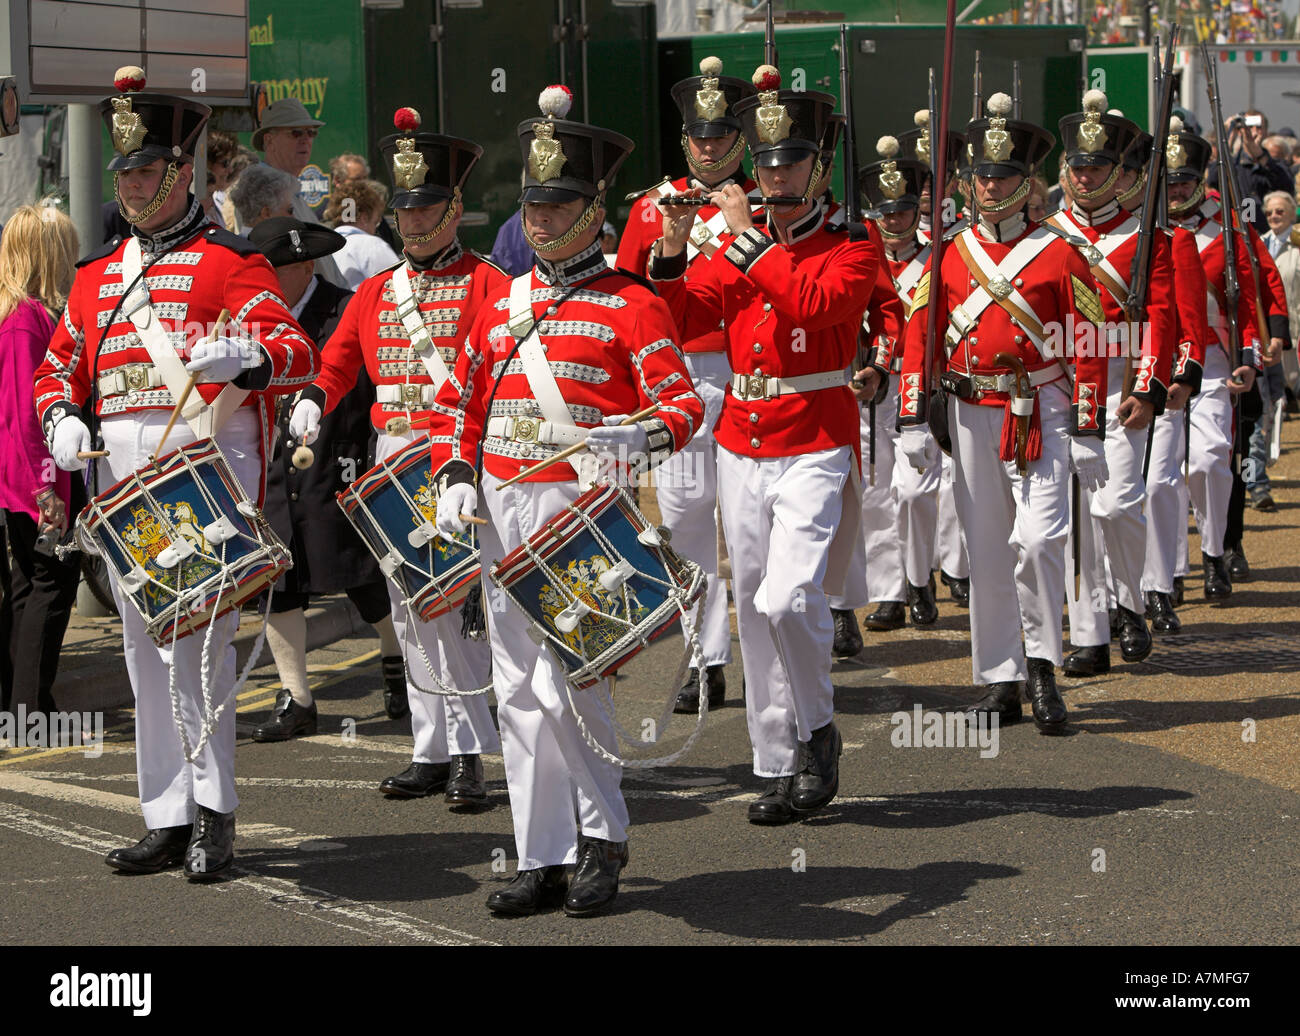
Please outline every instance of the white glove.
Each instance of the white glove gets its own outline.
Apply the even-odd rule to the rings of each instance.
[[[206,382],[230,382],[246,370],[259,366],[263,361],[262,349],[256,343],[247,339],[222,335],[211,341],[205,340],[195,345],[191,353],[191,359],[186,365],[187,372],[204,374],[200,380]]]
[[[436,526],[438,533],[448,540],[465,533],[468,523],[461,518],[461,514],[473,515],[476,511],[478,496],[477,488],[469,483],[460,482],[449,486],[438,499],[436,510]]]
[[[638,423],[627,425],[620,424],[630,415],[622,414],[604,417],[602,424],[589,430],[586,439],[586,443],[591,453],[599,457],[608,457],[623,463],[631,463],[632,456],[639,454],[644,457],[649,454],[649,442],[646,430]]]
[[[707,381],[700,380],[695,383],[696,393],[704,404],[704,414],[701,424],[696,433],[696,437],[712,435],[722,409],[725,398],[725,390]]]
[[[291,436],[302,445],[311,445],[318,437],[322,412],[320,406],[314,401],[307,399],[300,399],[294,406],[290,414],[289,427]]]
[[[903,428],[899,440],[899,446],[910,464],[915,468],[926,471],[938,460],[939,448],[931,432],[924,426],[916,425]]]
[[[1071,437],[1070,448],[1070,469],[1078,475],[1081,489],[1095,491],[1105,486],[1109,476],[1103,441],[1096,437]]]
[[[87,465],[87,460],[77,458],[78,451],[88,451],[92,449],[91,437],[87,426],[77,417],[69,415],[62,418],[55,427],[52,442],[52,455],[58,467],[66,471],[84,471]]]

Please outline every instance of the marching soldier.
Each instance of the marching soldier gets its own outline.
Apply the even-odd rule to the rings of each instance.
[[[1041,127],[1011,118],[1011,97],[1000,93],[988,99],[988,118],[972,121],[966,134],[973,158],[973,200],[978,222],[956,234],[942,256],[942,292],[932,292],[929,272],[917,287],[906,333],[900,404],[900,448],[910,464],[924,468],[936,462],[937,445],[921,422],[920,393],[934,383],[925,373],[927,306],[939,305],[937,326],[947,332],[935,359],[947,394],[957,510],[971,548],[972,676],[988,692],[968,711],[997,714],[1005,724],[1021,719],[1019,682],[1027,677],[1035,722],[1044,734],[1063,734],[1067,712],[1055,685],[1054,666],[1061,664],[1061,601],[1065,592],[1064,549],[1068,523],[1068,477],[1073,470],[1090,489],[1104,483],[1107,469],[1103,444],[1107,365],[1088,345],[1103,317],[1087,264],[1076,249],[1045,228],[1030,226],[1024,211],[1033,170],[1051,150],[1053,137]]]
[[[1140,213],[1130,213],[1117,199],[1124,155],[1141,136],[1140,128],[1121,116],[1107,112],[1107,96],[1097,89],[1084,94],[1083,111],[1063,117],[1059,124],[1066,157],[1065,189],[1069,203],[1045,221],[1079,246],[1091,267],[1105,317],[1103,340],[1094,346],[1108,357],[1105,449],[1108,473],[1106,485],[1094,491],[1083,490],[1078,510],[1084,517],[1072,534],[1079,537],[1080,581],[1068,580],[1071,653],[1062,666],[1068,676],[1086,676],[1110,671],[1107,570],[1115,584],[1121,653],[1126,662],[1142,662],[1153,644],[1146,623],[1141,578],[1146,548],[1145,487],[1142,472],[1149,423],[1164,408],[1175,333],[1174,290],[1167,235],[1153,232],[1144,326],[1130,325],[1125,309],[1139,237]]]
[[[674,550],[702,565],[706,576],[706,594],[699,637],[701,657],[692,659],[690,675],[676,702],[676,712],[694,713],[698,709],[699,667],[705,665],[710,709],[720,706],[725,698],[725,666],[731,662],[731,641],[726,582],[717,575],[717,444],[713,433],[731,372],[726,360],[724,331],[718,326],[681,342],[695,387],[706,406],[705,421],[691,442],[661,465],[656,472],[657,498],[665,526],[672,531]],[[746,145],[733,107],[743,98],[754,95],[754,87],[744,79],[722,75],[722,62],[714,56],[700,61],[701,74],[675,83],[670,93],[683,118],[682,148],[691,174],[650,188],[633,206],[619,248],[617,266],[643,277],[652,246],[662,233],[662,219],[657,200],[697,188],[710,192],[734,183],[747,193],[756,187],[740,168]],[[689,268],[709,260],[727,224],[716,204],[704,204],[696,212],[687,248]]]
[[[755,773],[768,781],[762,796],[748,807],[751,823],[781,823],[829,803],[837,793],[842,742],[834,721],[830,667],[834,629],[826,594],[838,592],[857,535],[859,410],[844,375],[856,352],[856,336],[876,279],[878,255],[861,226],[837,233],[826,226],[819,155],[835,99],[824,93],[781,90],[778,70],[764,65],[753,76],[759,94],[736,105],[768,212],[766,228],[753,225],[749,199],[735,184],[708,195],[725,214],[729,234],[719,252],[699,273],[683,279],[692,210],[671,206],[650,265],[687,336],[724,321],[733,377],[718,426],[720,504],[732,565]]]
[[[600,465],[637,458],[654,467],[687,444],[700,428],[704,412],[676,343],[676,331],[668,309],[638,278],[606,266],[599,242],[607,187],[634,144],[617,133],[564,118],[573,99],[566,87],[552,85],[538,98],[543,114],[520,123],[519,138],[525,164],[521,215],[526,238],[537,256],[534,268],[486,298],[434,406],[431,425],[434,474],[441,489],[436,526],[447,536],[466,530],[464,515],[485,510],[490,523],[478,529],[485,599],[495,600],[486,572],[588,489]],[[490,894],[486,905],[494,914],[527,915],[560,897],[569,916],[590,916],[604,910],[617,894],[619,873],[628,860],[628,813],[620,788],[622,767],[595,752],[583,737],[582,728],[603,745],[615,741],[611,719],[591,694],[576,695],[571,711],[564,673],[547,648],[529,638],[530,617],[507,603],[504,609],[493,608],[489,627],[496,694],[519,869],[511,884]],[[551,466],[498,492],[502,483],[568,444],[584,440],[592,452]],[[657,402],[655,416],[626,426],[622,419]],[[577,864],[564,893],[565,864]],[[476,456],[481,445],[483,471],[477,486]]]
[[[292,409],[290,435],[308,445],[318,436],[322,415],[335,409],[352,391],[363,367],[376,388],[371,420],[378,434],[375,457],[377,464],[426,437],[434,398],[448,377],[461,341],[485,300],[506,282],[506,276],[492,263],[463,249],[456,234],[463,211],[463,187],[483,149],[464,139],[419,131],[420,115],[410,107],[398,109],[394,121],[398,131],[379,142],[395,186],[391,203],[405,251],[401,265],[363,281],[323,352],[321,374]],[[490,654],[484,639],[463,636],[461,615],[449,611],[425,623],[412,614],[395,582],[388,582],[392,619],[405,661],[407,695],[387,697],[388,715],[399,718],[409,704],[414,742],[412,763],[403,773],[382,780],[379,791],[391,797],[416,798],[441,792],[452,808],[473,809],[488,803],[480,754],[498,750],[500,742],[484,695],[451,696],[433,692],[442,689],[470,692],[489,683]]]
[[[295,391],[314,376],[319,354],[285,307],[272,267],[254,246],[210,223],[192,189],[194,147],[211,109],[184,97],[143,93],[144,71],[127,66],[114,77],[119,93],[100,106],[116,155],[110,160],[120,212],[132,228],[129,238],[117,237],[82,260],[65,311],[36,377],[35,402],[56,462],[65,470],[82,470],[93,439],[87,425],[98,418],[107,454],[98,471],[101,483],[110,485],[147,465],[190,375],[197,375],[202,407],[188,408],[166,439],[172,448],[213,436],[240,483],[260,499],[273,420],[272,395]],[[143,618],[115,580],[113,588],[123,626],[124,656],[136,703],[136,745],[140,799],[149,833],[134,846],[109,852],[105,862],[119,871],[151,874],[183,862],[190,880],[210,880],[226,872],[233,862],[235,709],[224,706],[206,743],[188,762],[178,720],[192,746],[213,717],[204,715],[204,640],[211,634],[210,685],[215,700],[235,684],[236,611],[214,620],[213,628],[159,649],[147,635]],[[233,318],[212,340],[191,340],[192,328],[214,329],[224,308]],[[179,698],[179,717],[174,720],[169,678]]]
[[[375,389],[363,372],[351,393],[322,422],[318,461],[300,470],[295,457],[299,445],[287,427],[294,397],[285,397],[279,409],[279,431],[268,471],[264,511],[274,531],[291,550],[294,564],[272,593],[267,624],[267,641],[283,686],[268,718],[254,729],[252,739],[263,743],[317,733],[318,715],[306,672],[306,608],[312,594],[346,592],[362,617],[379,633],[383,669],[399,673],[393,690],[405,701],[406,691],[400,649],[392,622],[385,580],[369,550],[335,502],[337,493],[368,468],[373,434],[370,418]],[[328,341],[353,294],[315,272],[315,259],[343,248],[343,236],[321,225],[286,217],[275,217],[259,223],[248,236],[274,266],[286,304],[305,332],[318,344]]]

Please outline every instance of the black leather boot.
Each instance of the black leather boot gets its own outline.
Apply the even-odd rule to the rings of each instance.
[[[935,600],[933,575],[925,586],[908,585],[908,600],[910,617],[913,624],[920,626],[928,626],[937,621],[939,614]]]
[[[133,874],[152,874],[181,864],[192,836],[193,825],[187,824],[182,826],[150,829],[146,836],[133,846],[114,850],[106,855],[104,862],[109,866],[121,872]]]
[[[748,819],[751,823],[765,825],[781,824],[790,821],[793,817],[791,798],[794,776],[782,776],[768,779],[768,783],[762,795],[748,806]]]
[[[1059,735],[1065,732],[1067,710],[1056,686],[1053,663],[1049,660],[1027,657],[1028,687],[1034,721],[1041,733],[1049,735]]]
[[[450,763],[438,763],[434,764],[413,762],[407,769],[400,774],[384,779],[379,786],[381,793],[390,796],[404,798],[415,798],[424,797],[446,789],[450,773]]]
[[[315,702],[306,707],[299,705],[288,690],[281,690],[278,695],[271,717],[253,730],[252,739],[257,742],[275,742],[288,740],[296,736],[309,736],[317,734],[318,724],[318,710]]]
[[[1109,607],[1108,612],[1110,639],[1112,641],[1119,639],[1120,629],[1120,616],[1117,607]]]
[[[588,917],[599,913],[612,903],[617,894],[619,873],[629,860],[628,842],[614,842],[582,835],[578,838],[577,861],[564,902],[565,914],[572,917]]]
[[[1185,584],[1184,577],[1180,576],[1176,576],[1173,580],[1173,585],[1172,602],[1175,607],[1180,607],[1184,604],[1185,590]]]
[[[1147,615],[1151,622],[1151,629],[1157,633],[1174,633],[1180,630],[1181,624],[1174,610],[1169,594],[1157,591],[1148,591],[1145,595]]]
[[[408,693],[403,657],[399,656],[386,656],[381,659],[384,684],[384,704],[386,714],[393,719],[401,719],[409,713]]]
[[[233,860],[233,842],[235,830],[234,813],[219,813],[202,806],[198,806],[191,839],[184,856],[184,867],[186,875],[191,881],[201,882],[215,880],[231,867]]]
[[[904,603],[896,601],[879,602],[876,610],[863,621],[865,628],[875,631],[887,631],[901,629],[905,623]]]
[[[986,685],[986,694],[975,703],[962,710],[969,715],[978,713],[997,714],[1000,725],[1009,725],[1020,721],[1022,717],[1019,681],[1006,681]]]
[[[849,658],[858,655],[863,647],[863,641],[855,614],[852,610],[831,609],[834,627],[833,656],[837,658]]]
[[[1202,552],[1204,583],[1204,595],[1207,600],[1224,600],[1231,596],[1232,590],[1231,582],[1222,556],[1215,557]]]
[[[970,598],[970,578],[961,578],[950,576],[941,570],[940,579],[949,590],[952,600],[960,606],[968,607]]]
[[[674,707],[674,713],[696,714],[699,708],[699,669],[691,668],[686,682],[679,692]],[[725,702],[725,667],[721,665],[706,666],[706,680],[708,691],[708,705],[710,710],[720,707]]]
[[[815,810],[827,805],[837,794],[839,777],[838,762],[842,749],[842,739],[836,725],[832,722],[810,733],[811,741],[799,745],[798,772],[795,777],[791,794],[791,805],[795,811],[804,812]]]
[[[1249,567],[1242,544],[1238,543],[1230,549],[1225,551],[1224,558],[1230,579],[1234,583],[1250,581],[1250,572]]]
[[[1111,667],[1110,650],[1109,644],[1078,648],[1065,658],[1062,669],[1066,675],[1074,677],[1092,676],[1109,672]]]
[[[481,757],[477,754],[452,756],[449,766],[449,774],[444,797],[447,804],[457,811],[472,811],[486,806],[489,802],[485,784],[484,773]]]
[[[1143,615],[1119,605],[1120,621],[1120,632],[1119,639],[1122,657],[1127,662],[1141,662],[1150,654],[1152,647],[1152,638]]]
[[[566,886],[564,865],[546,867],[520,871],[506,887],[492,892],[486,902],[487,908],[494,913],[512,916],[526,916],[534,914],[540,907],[557,905],[562,901]]]

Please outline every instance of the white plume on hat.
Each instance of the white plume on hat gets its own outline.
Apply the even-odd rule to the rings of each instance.
[[[914,115],[914,125],[918,127],[925,127],[929,125],[930,119],[930,112],[928,108],[917,109]]]
[[[558,84],[546,87],[539,95],[538,100],[539,108],[543,114],[549,117],[563,119],[570,111],[573,101],[573,93],[566,87]]]
[[[1183,132],[1185,127],[1182,119],[1177,116],[1171,116],[1169,122],[1169,133],[1178,133]]]
[[[709,56],[704,58],[700,61],[699,68],[702,75],[709,77],[716,77],[722,74],[723,67],[723,63],[720,58],[713,56]]]
[[[996,92],[987,100],[987,111],[991,117],[1005,117],[1011,114],[1013,107],[1013,100],[1008,94],[1001,92]]]
[[[899,142],[896,137],[890,135],[886,135],[879,138],[876,144],[877,153],[884,159],[892,159],[898,154],[900,147]]]
[[[1108,99],[1106,95],[1103,91],[1095,89],[1090,89],[1083,95],[1083,107],[1084,111],[1091,111],[1100,112],[1105,110],[1108,105]]]

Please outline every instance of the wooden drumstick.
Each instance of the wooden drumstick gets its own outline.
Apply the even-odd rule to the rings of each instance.
[[[164,445],[168,437],[199,378],[199,372],[193,372],[189,377],[180,397],[177,401],[157,447],[152,456],[155,458],[162,455]],[[208,341],[213,342],[218,338],[224,325],[230,316],[230,311],[226,308],[222,308]]]
[[[587,447],[585,439],[560,451],[547,459],[543,460],[508,480],[500,483],[495,488],[499,491],[540,471],[562,461]],[[626,426],[637,422],[656,413],[659,408],[659,404],[655,404],[627,417],[619,426]]]
[[[110,455],[110,451],[106,450],[90,450],[88,451],[78,451],[76,455],[78,459],[94,459],[106,457]]]
[[[484,518],[469,514],[461,513],[459,516],[461,520],[471,524],[483,526],[488,525],[489,521]]]

